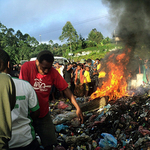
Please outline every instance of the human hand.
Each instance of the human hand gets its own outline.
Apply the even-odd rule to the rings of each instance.
[[[84,121],[82,112],[80,108],[79,107],[76,111],[76,113],[81,123],[82,125]]]

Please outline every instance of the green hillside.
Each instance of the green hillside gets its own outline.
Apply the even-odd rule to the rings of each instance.
[[[82,58],[87,59],[89,58],[95,60],[97,58],[103,58],[107,53],[113,49],[120,47],[118,46],[120,45],[116,45],[114,44],[111,43],[103,45],[99,45],[96,47],[91,47],[83,49],[79,49],[73,52],[74,55],[72,56],[72,60],[76,62],[81,60]],[[83,56],[82,57],[82,53],[86,52],[84,53],[88,52],[91,53]],[[67,56],[69,57],[67,58],[71,60],[71,56]],[[76,55],[79,54],[78,56]]]

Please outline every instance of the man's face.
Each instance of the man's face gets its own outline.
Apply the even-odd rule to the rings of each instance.
[[[77,69],[80,70],[81,68],[81,66],[77,66]]]
[[[73,64],[73,68],[77,67],[76,66],[76,64]]]
[[[92,63],[86,63],[90,66],[91,66]]]
[[[74,66],[71,64],[67,67],[71,67],[70,68]]]
[[[99,60],[96,60],[96,64],[100,63],[99,62]]]
[[[55,66],[57,69],[59,67],[59,63],[56,63]]]
[[[36,65],[39,73],[42,75],[48,74],[48,73],[52,66],[53,62],[48,62],[45,60],[41,61],[43,62],[41,63],[40,64],[38,60],[36,60]]]
[[[87,72],[88,71],[91,69],[88,67],[85,68]]]

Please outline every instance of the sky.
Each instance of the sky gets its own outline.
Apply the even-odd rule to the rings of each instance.
[[[95,28],[102,33],[104,37],[108,37],[112,38],[112,35],[114,28],[109,19],[108,8],[99,0],[0,0],[0,22],[8,28],[13,28],[16,33],[19,29],[23,34],[28,33],[31,37],[35,37],[39,42],[46,43],[51,40],[55,43],[63,44],[59,39],[59,37],[62,33],[62,29],[66,22],[70,21],[76,30],[78,34],[81,34],[83,38],[87,38],[91,30]]]

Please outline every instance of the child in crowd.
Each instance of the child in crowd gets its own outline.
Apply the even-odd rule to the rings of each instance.
[[[84,79],[84,83],[85,93],[85,97],[87,97],[89,92],[89,84],[91,81],[90,74],[89,69],[90,71],[90,66],[86,65],[85,66]]]

